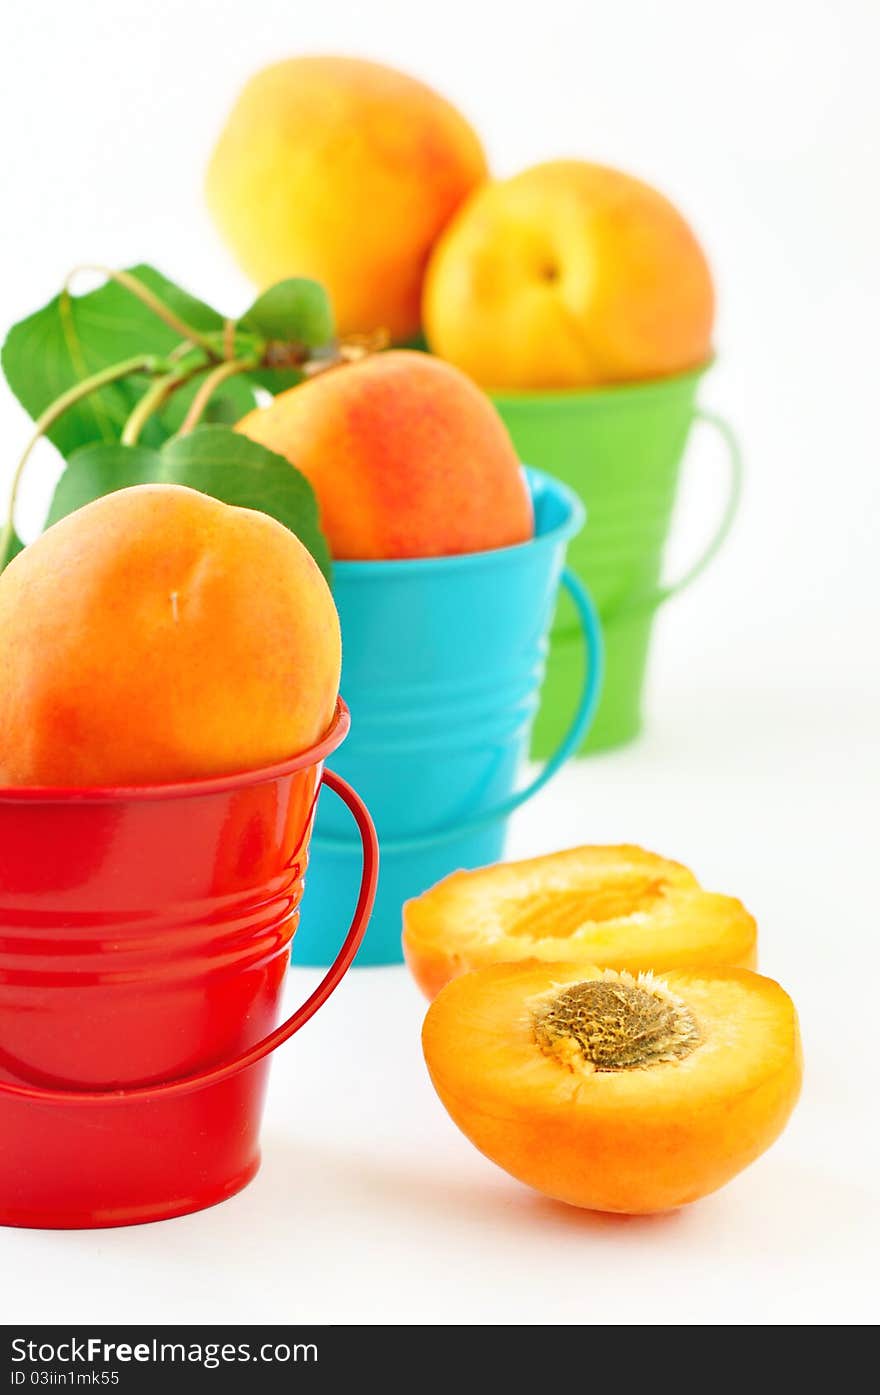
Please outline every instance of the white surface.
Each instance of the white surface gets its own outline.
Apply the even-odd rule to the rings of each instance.
[[[424,1003],[404,969],[359,970],[348,977],[333,1000],[276,1059],[264,1136],[264,1169],[245,1192],[211,1211],[149,1227],[92,1233],[1,1232],[0,1308],[5,1321],[472,1323],[856,1323],[876,1320],[877,1197],[876,1052],[876,860],[869,845],[869,806],[880,770],[864,763],[876,726],[875,713],[854,702],[841,715],[845,740],[825,741],[825,712],[817,709],[792,720],[785,708],[762,706],[765,741],[733,735],[718,753],[717,726],[737,732],[730,708],[702,714],[683,703],[639,747],[569,770],[516,825],[512,851],[545,850],[580,839],[633,838],[687,859],[712,888],[740,892],[763,926],[762,966],[789,987],[802,1012],[807,1070],[804,1096],[785,1135],[769,1153],[726,1189],[683,1212],[647,1219],[596,1216],[543,1200],[493,1167],[458,1133],[432,1091],[418,1047]],[[292,974],[291,1001],[304,998],[316,976],[303,969]]]
[[[880,13],[870,0],[746,2],[726,10],[694,0],[541,3],[538,15],[509,4],[444,3],[434,17],[406,0],[318,4],[93,0],[74,5],[30,0],[0,53],[0,127],[5,134],[0,305],[8,322],[48,299],[74,263],[149,261],[233,313],[248,297],[200,206],[200,170],[234,89],[255,66],[288,52],[342,50],[382,58],[423,75],[461,103],[484,133],[498,172],[568,152],[619,163],[666,188],[691,217],[712,254],[720,289],[719,362],[703,396],[737,422],[748,454],[749,485],[738,532],[709,575],[661,619],[653,669],[653,728],[642,745],[569,771],[514,828],[517,854],[583,841],[636,840],[691,863],[710,886],[743,896],[762,921],[764,967],[790,987],[802,1011],[808,1066],[805,1098],[782,1142],[738,1182],[686,1213],[651,1221],[598,1220],[539,1200],[484,1162],[448,1123],[424,1076],[417,1041],[422,1004],[401,970],[357,974],[276,1065],[261,1176],[243,1196],[205,1215],[121,1233],[0,1235],[0,1310],[5,1321],[304,1321],[853,1322],[876,1318],[877,1175],[876,1066],[878,696],[876,342],[880,289],[876,58]],[[700,543],[717,493],[717,454],[696,440],[671,560],[683,562]],[[36,457],[22,520],[28,533],[37,528],[56,466],[49,451]],[[3,477],[27,431],[23,414],[2,396]],[[304,996],[309,975],[294,975],[293,991]]]

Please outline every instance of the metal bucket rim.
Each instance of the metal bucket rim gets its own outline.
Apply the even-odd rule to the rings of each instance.
[[[553,410],[561,403],[579,405],[597,404],[618,405],[625,399],[658,396],[687,385],[695,385],[717,363],[717,356],[713,354],[703,363],[684,372],[631,382],[622,382],[593,387],[533,390],[529,389],[487,389],[492,401],[502,409],[524,406],[531,408]]]
[[[460,571],[470,567],[492,567],[537,547],[555,546],[569,539],[580,531],[587,519],[587,510],[578,494],[565,483],[547,472],[522,465],[532,496],[535,484],[553,493],[567,506],[568,515],[563,522],[521,543],[492,549],[441,556],[371,560],[333,560],[333,576],[363,584],[368,581],[428,573],[438,575],[444,572]]]
[[[50,786],[0,786],[0,804],[39,804],[70,805],[163,800],[217,794],[271,782],[318,764],[341,745],[350,728],[350,711],[344,700],[338,696],[333,720],[321,740],[294,757],[263,767],[185,781],[129,786],[74,787]]]

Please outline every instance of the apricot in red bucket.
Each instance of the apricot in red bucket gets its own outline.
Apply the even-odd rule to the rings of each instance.
[[[317,743],[333,721],[342,656],[338,618],[325,578],[306,548],[280,523],[255,510],[232,507],[187,487],[145,484],[105,495],[55,524],[14,559],[0,577],[0,784],[11,786],[102,786],[165,783],[258,768],[293,757]]]

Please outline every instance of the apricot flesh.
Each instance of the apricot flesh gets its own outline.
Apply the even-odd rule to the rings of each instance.
[[[338,618],[328,586],[309,552],[288,529],[260,512],[230,506],[180,485],[145,485],[110,493],[61,520],[19,554],[0,576],[0,785],[83,787],[164,783],[254,769],[293,757],[318,742],[332,721],[338,692],[341,652]]]
[[[425,280],[422,315],[430,348],[490,389],[539,390],[581,388],[649,379],[693,369],[710,358],[715,294],[706,257],[686,220],[660,192],[619,170],[575,160],[559,160],[535,166],[508,179],[483,185],[468,197],[435,246]]]
[[[777,983],[744,969],[693,970],[635,976],[585,965],[531,963],[493,966],[462,976],[444,988],[427,1012],[422,1045],[433,1084],[452,1119],[477,1148],[512,1176],[552,1198],[589,1210],[641,1214],[678,1208],[718,1189],[764,1152],[783,1130],[801,1090],[802,1057],[794,1003]]]
[[[287,458],[310,479],[318,499],[322,525],[335,559],[362,560],[432,557],[495,549],[524,542],[534,534],[531,501],[516,451],[499,415],[486,396],[458,370],[417,351],[389,351],[329,370],[279,395],[268,407],[256,409],[240,421],[235,429]]]
[[[553,962],[586,963],[638,972],[652,968],[707,967],[720,964],[753,969],[756,962],[757,924],[739,900],[704,890],[688,868],[632,845],[600,847],[586,846],[522,861],[453,874],[403,907],[403,942],[405,957],[419,986],[429,998],[460,973],[495,963],[532,959]]]
[[[464,197],[487,176],[486,159],[476,134],[457,110],[422,82],[385,66],[361,59],[307,55],[273,64],[251,78],[237,100],[213,154],[205,187],[210,210],[243,270],[263,287],[290,276],[309,276],[327,285],[342,335],[385,328],[397,342],[413,338],[420,329],[420,298],[425,266],[432,245]]]

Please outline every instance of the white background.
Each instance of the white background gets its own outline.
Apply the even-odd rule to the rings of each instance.
[[[542,0],[536,7],[474,1],[442,4],[200,0],[28,1],[8,26],[0,59],[0,127],[5,141],[0,299],[4,325],[46,301],[74,263],[149,261],[231,314],[250,294],[216,237],[201,203],[201,171],[226,108],[250,71],[289,52],[342,51],[378,58],[423,76],[460,104],[483,134],[498,174],[556,155],[581,155],[620,165],[658,184],[684,208],[710,251],[719,285],[718,362],[702,397],[737,423],[748,455],[748,487],[738,530],[712,571],[660,619],[652,672],[650,730],[640,746],[572,768],[515,825],[511,848],[518,855],[584,841],[635,840],[689,862],[709,886],[743,896],[763,925],[762,967],[785,983],[801,1006],[807,1058],[805,1097],[784,1139],[741,1180],[687,1212],[647,1221],[596,1217],[540,1200],[498,1172],[459,1137],[430,1090],[417,1047],[422,1003],[403,971],[360,971],[276,1064],[262,1174],[242,1196],[204,1215],[132,1231],[72,1234],[0,1232],[0,1312],[5,1320],[699,1323],[860,1322],[877,1317],[877,852],[878,708],[877,582],[880,203],[878,168],[880,10],[869,0],[744,0],[726,8],[693,0]],[[695,440],[670,563],[684,562],[704,537],[720,489],[721,461],[711,441]],[[55,470],[50,450],[36,456],[22,519],[26,534],[37,528]],[[28,425],[7,393],[0,395],[4,482]],[[298,972],[291,990],[303,997],[311,976]]]

